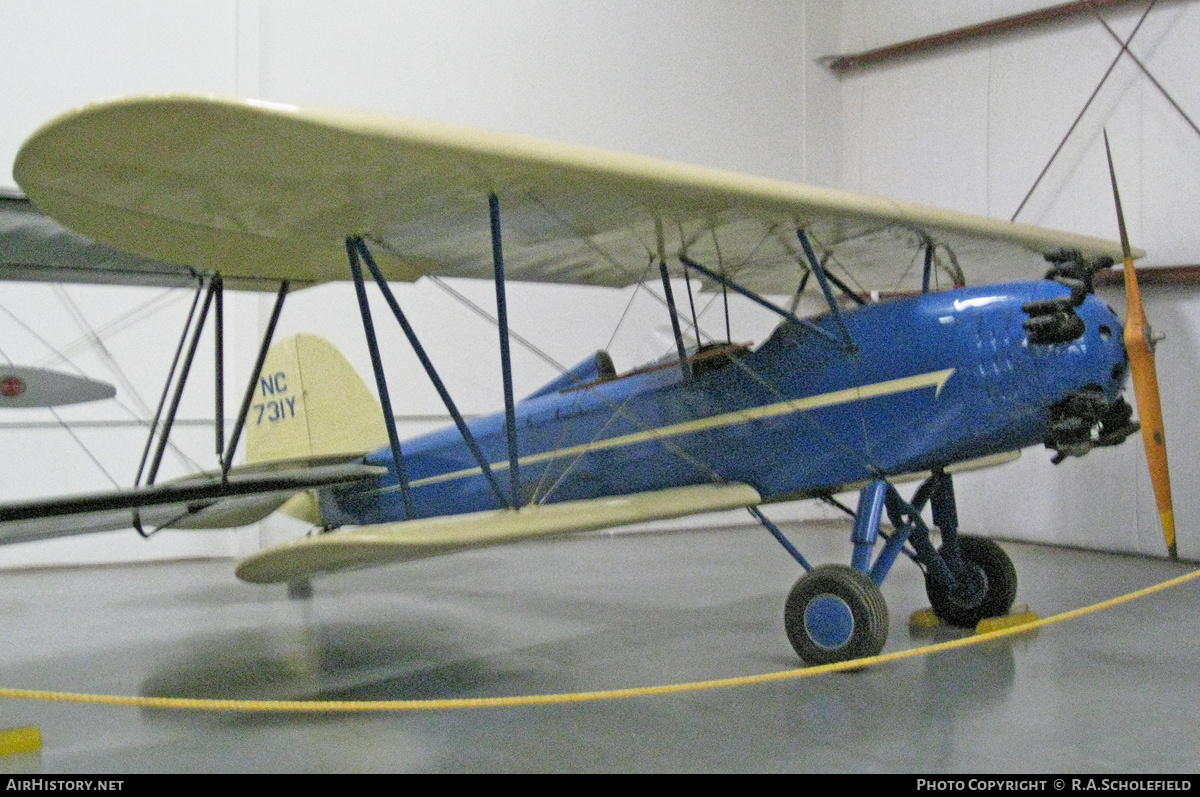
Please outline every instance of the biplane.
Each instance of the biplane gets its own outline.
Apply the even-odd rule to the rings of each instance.
[[[785,628],[796,653],[812,664],[876,654],[885,644],[889,617],[879,586],[902,553],[919,564],[937,616],[961,627],[1009,610],[1016,592],[1016,571],[998,544],[958,532],[954,470],[1005,462],[1026,446],[1045,445],[1059,459],[1123,441],[1138,428],[1122,392],[1132,365],[1156,488],[1167,489],[1161,420],[1140,390],[1155,379],[1126,337],[1143,329],[1132,282],[1128,325],[1093,293],[1093,276],[1123,257],[1130,280],[1134,255],[1123,232],[1119,243],[857,194],[568,145],[369,113],[293,107],[255,101],[176,96],[107,101],[52,120],[24,144],[15,176],[40,212],[104,245],[158,262],[183,264],[208,286],[188,354],[194,351],[205,314],[225,286],[280,289],[230,441],[224,446],[217,406],[220,470],[184,483],[0,508],[0,541],[34,539],[115,524],[144,528],[150,507],[161,526],[189,528],[242,524],[279,507],[312,523],[318,533],[252,555],[238,564],[238,576],[254,583],[296,582],[313,575],[547,535],[744,506],[769,529],[804,570],[785,601]],[[505,288],[511,280],[614,287],[653,285],[670,321],[675,345],[663,358],[622,373],[601,350],[522,400],[514,398]],[[460,413],[389,284],[425,276],[486,279],[494,283],[505,407],[495,415],[468,420]],[[379,400],[330,344],[305,334],[271,346],[276,320],[289,289],[346,278],[354,282]],[[453,427],[408,440],[399,439],[367,290],[375,283],[455,421]],[[767,504],[857,490],[849,563],[812,566],[761,510]],[[778,327],[758,346],[704,334],[676,291],[738,294],[779,316]],[[822,313],[801,318],[796,301],[806,290],[822,299]],[[249,464],[231,464],[244,427]],[[1159,506],[1172,547],[1169,497]],[[920,484],[906,499],[896,485],[914,477]]]

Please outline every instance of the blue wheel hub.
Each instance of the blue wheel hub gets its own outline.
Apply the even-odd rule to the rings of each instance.
[[[826,650],[834,650],[842,647],[848,643],[853,635],[855,622],[851,607],[844,599],[829,593],[823,593],[812,598],[805,607],[804,616],[805,632],[815,645]]]

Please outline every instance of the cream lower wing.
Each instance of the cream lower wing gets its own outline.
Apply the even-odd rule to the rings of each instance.
[[[467,549],[527,539],[752,506],[762,503],[761,495],[750,485],[730,483],[694,486],[528,507],[516,511],[505,509],[353,528],[305,538],[256,553],[240,561],[236,572],[240,579],[254,583],[277,583],[296,578],[347,569],[424,558]],[[1017,451],[960,462],[946,469],[953,473],[1000,466],[1020,457]],[[924,480],[929,472],[898,475],[893,481]],[[309,508],[316,523],[315,500]],[[853,490],[861,485],[844,485],[841,490]]]
[[[460,550],[565,533],[583,531],[755,505],[762,501],[755,488],[742,484],[717,484],[692,486],[628,495],[528,506],[518,510],[505,509],[352,528],[306,538],[259,552],[240,561],[236,576],[253,583],[277,583],[296,578],[347,569],[428,557]]]

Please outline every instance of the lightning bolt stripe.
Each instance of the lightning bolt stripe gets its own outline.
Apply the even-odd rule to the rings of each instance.
[[[926,388],[935,387],[935,398],[954,372],[954,367],[832,392],[724,413],[567,447],[519,457],[519,465],[532,464],[668,438],[842,404]],[[411,488],[482,474],[480,468],[474,467],[410,481]],[[489,463],[494,471],[507,470],[509,462]],[[399,486],[392,486],[376,491],[383,492],[397,490]]]

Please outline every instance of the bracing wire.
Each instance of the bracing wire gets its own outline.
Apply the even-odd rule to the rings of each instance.
[[[609,253],[551,209],[540,197],[530,194],[529,198],[552,219],[562,225],[591,250],[602,257],[623,273],[631,274],[626,268],[621,267]],[[849,454],[873,472],[879,470],[854,447],[849,445],[805,412],[800,412],[805,422],[829,441],[831,445]],[[618,415],[645,431],[652,431],[653,427],[628,414],[626,405],[632,396],[617,404],[589,387],[584,387],[611,406],[615,413],[592,437],[597,438]],[[656,438],[667,450],[720,481],[725,479],[707,463],[701,461],[669,440]],[[739,358],[730,358],[733,363],[776,398],[786,401],[786,397],[778,387]],[[644,285],[645,276],[656,260],[651,250],[648,264],[642,273],[618,324],[618,330],[628,315],[635,296],[642,290],[666,306],[666,300]],[[443,290],[480,316],[493,324],[498,323],[491,314],[436,277],[430,279]],[[561,373],[567,373],[567,368],[523,337],[510,331],[511,338]],[[585,456],[588,447],[584,447],[541,498],[544,502]],[[775,228],[767,228],[751,254],[743,260],[742,265],[749,263],[766,242],[773,239],[776,233]],[[693,313],[692,325],[698,344],[705,335],[699,327],[699,318],[703,313]],[[710,226],[705,230],[712,235],[718,256],[724,266],[724,258],[715,228]],[[540,493],[551,467],[547,467],[536,487],[536,492]],[[795,251],[780,239],[786,251],[795,257]],[[618,331],[614,331],[609,346],[615,338]]]
[[[1089,4],[1088,8],[1113,39],[1121,45],[1123,51],[1128,55],[1168,102],[1174,108],[1197,135],[1200,135],[1200,129],[1190,116],[1157,79],[1145,65],[1128,47],[1128,42],[1123,42],[1119,36],[1094,7]]]
[[[643,271],[639,278],[613,331],[604,349],[609,349],[613,344],[633,305],[635,299],[639,291],[643,290],[646,278],[654,264],[654,258],[652,255],[648,260],[647,266]]]
[[[61,427],[76,442],[80,448],[104,475],[114,488],[120,489],[120,485],[107,469],[76,433],[60,416],[52,407],[47,408]]]
[[[74,431],[51,406],[47,408],[60,427],[66,431],[103,474],[113,485],[119,489],[119,485],[109,472],[82,441]],[[10,364],[13,362],[2,348],[0,348],[0,358],[2,358]]]
[[[1123,55],[1127,52],[1128,46],[1141,27],[1157,0],[1150,0],[1138,22],[1122,46],[1095,88],[1081,109],[1043,168],[1009,220],[1014,221],[1026,205],[1034,192],[1041,182],[1062,150],[1068,140],[1110,76]]]
[[[129,378],[75,302],[62,285],[54,284],[53,290],[92,348],[97,352],[132,400],[143,417],[149,417],[150,410]]]
[[[62,350],[55,346],[7,307],[0,303],[0,312],[6,315],[49,351],[52,352],[55,362],[61,362],[82,376],[87,376],[86,372],[81,368]],[[118,397],[113,397],[112,402],[131,418],[141,424],[150,425],[145,415],[137,412]],[[186,466],[194,470],[199,470],[200,466],[173,442],[168,441],[169,448]],[[92,460],[96,462],[96,457],[82,442],[62,419],[56,413],[55,417]],[[105,471],[106,476],[112,481],[111,476]]]
[[[124,313],[118,318],[94,328],[94,336],[104,339],[108,338],[176,303],[184,294],[176,289],[167,289]],[[82,335],[59,348],[61,355],[71,355],[84,350],[92,345],[92,335]],[[48,367],[61,359],[60,354],[56,353],[42,358],[37,364]]]

